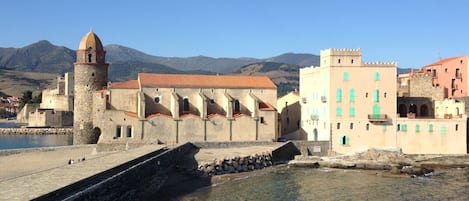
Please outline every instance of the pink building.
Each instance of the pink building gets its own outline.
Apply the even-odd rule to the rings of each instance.
[[[440,86],[444,88],[445,98],[449,98],[458,97],[468,96],[468,90],[469,86],[468,77],[468,56],[459,56],[457,57],[447,58],[428,65],[422,68],[422,72],[429,74],[433,77],[433,86]]]

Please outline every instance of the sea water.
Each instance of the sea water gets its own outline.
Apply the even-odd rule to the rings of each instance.
[[[210,187],[200,189],[190,194],[182,196],[177,200],[221,200],[225,201],[252,200],[304,201],[315,200],[469,200],[469,169],[453,169],[441,171],[435,176],[410,178],[412,177],[387,177],[380,174],[381,172],[374,171],[356,170],[295,168],[280,168],[280,169],[260,174]]]
[[[58,146],[71,145],[73,140],[73,136],[69,135],[0,135],[0,149],[7,149],[28,148],[43,147]],[[12,123],[0,123],[0,128],[16,128],[20,125]]]

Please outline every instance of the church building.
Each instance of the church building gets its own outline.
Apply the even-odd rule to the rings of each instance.
[[[267,76],[202,75],[139,73],[136,80],[110,83],[107,79],[108,65],[105,61],[105,52],[100,40],[95,33],[90,32],[83,38],[77,51],[77,60],[75,67],[74,144],[103,143],[160,143],[173,144],[186,142],[221,141],[271,141],[277,139],[277,110],[271,105],[276,103],[277,97],[277,87]]]

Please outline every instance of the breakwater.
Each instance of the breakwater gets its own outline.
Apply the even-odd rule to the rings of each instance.
[[[197,171],[204,176],[222,175],[224,174],[244,172],[251,171],[258,169],[262,169],[273,165],[272,157],[270,153],[264,153],[262,154],[256,154],[244,157],[239,157],[239,156],[228,159],[218,160],[217,159],[212,162],[199,165]]]
[[[73,133],[73,128],[0,128],[0,135],[72,135]]]

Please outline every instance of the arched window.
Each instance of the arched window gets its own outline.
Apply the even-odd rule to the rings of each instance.
[[[188,98],[184,98],[183,101],[183,111],[186,112],[190,110],[189,101],[189,99]]]
[[[411,104],[409,108],[409,112],[417,115],[417,106],[415,104]]]
[[[240,105],[239,100],[234,100],[233,105],[234,103],[234,113],[239,113],[240,111]]]
[[[379,72],[375,72],[374,75],[374,79],[375,81],[379,81],[380,80],[380,76]]]
[[[92,54],[88,54],[88,62],[92,62]]]

